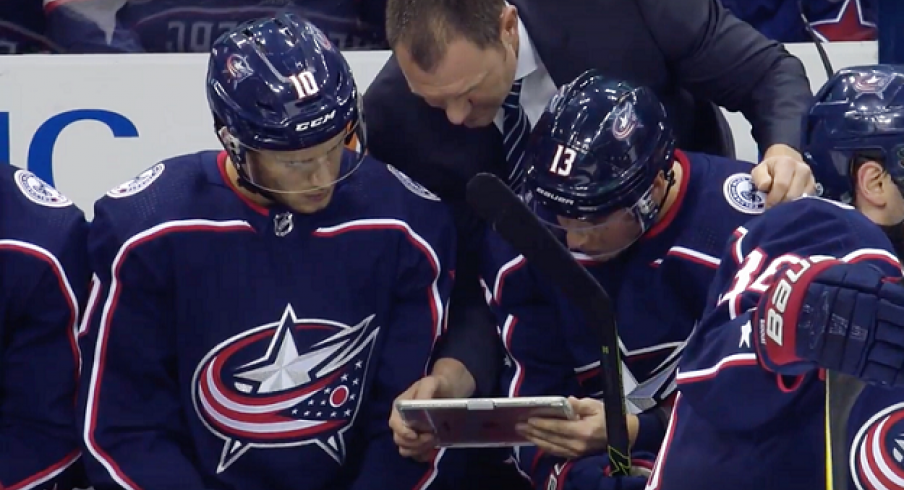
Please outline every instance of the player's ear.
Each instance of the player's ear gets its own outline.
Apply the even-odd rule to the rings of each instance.
[[[871,160],[863,163],[859,168],[857,172],[857,182],[858,198],[878,208],[884,207],[889,201],[889,192],[897,191],[897,187],[892,182],[890,176],[880,163]]]

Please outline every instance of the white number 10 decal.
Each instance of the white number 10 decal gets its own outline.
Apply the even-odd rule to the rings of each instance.
[[[572,171],[574,161],[577,155],[575,150],[559,144],[550,166],[549,171],[558,175],[565,177],[569,176]]]
[[[289,76],[289,80],[293,85],[298,95],[299,100],[315,95],[319,92],[319,88],[313,75],[313,74],[307,71],[304,71],[295,75]]]

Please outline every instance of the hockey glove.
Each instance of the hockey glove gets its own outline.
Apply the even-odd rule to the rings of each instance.
[[[759,361],[764,368],[782,375],[797,376],[819,367],[851,375],[875,384],[890,385],[904,385],[904,378],[901,374],[904,366],[904,290],[899,279],[887,278],[878,268],[866,263],[846,263],[833,259],[817,261],[803,259],[800,263],[784,267],[776,275],[772,284],[760,300],[753,318],[755,337],[754,343]]]
[[[643,490],[655,460],[655,454],[644,452],[632,452],[632,476],[622,477],[608,477],[609,459],[607,455],[598,455],[588,456],[566,462],[555,466],[552,474],[547,481],[545,486],[545,490]]]

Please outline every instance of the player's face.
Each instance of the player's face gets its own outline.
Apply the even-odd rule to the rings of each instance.
[[[340,168],[344,146],[344,132],[325,143],[301,150],[284,152],[272,151],[250,151],[248,155],[248,172],[252,182],[270,192],[282,203],[294,211],[309,214],[325,208],[330,202],[334,186],[339,179]]]
[[[606,261],[613,258],[633,244],[643,233],[643,227],[632,209],[622,209],[604,216],[588,220],[582,220],[563,217],[558,217],[558,223],[564,230],[566,234],[566,241],[569,248],[583,253],[599,261]]]
[[[516,9],[508,6],[501,17],[501,44],[483,49],[471,42],[458,37],[448,44],[443,58],[434,70],[428,72],[423,70],[414,62],[405,46],[400,45],[395,48],[396,57],[413,93],[425,100],[428,105],[444,111],[450,123],[470,127],[490,126],[510,90],[513,82],[517,60],[518,29]]]

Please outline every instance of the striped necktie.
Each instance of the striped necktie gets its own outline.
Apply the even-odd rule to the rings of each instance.
[[[516,80],[502,106],[503,110],[503,122],[502,126],[503,144],[509,174],[507,180],[510,187],[516,192],[520,191],[524,176],[523,159],[531,127],[526,115],[520,103],[520,97],[522,85],[522,80]]]

